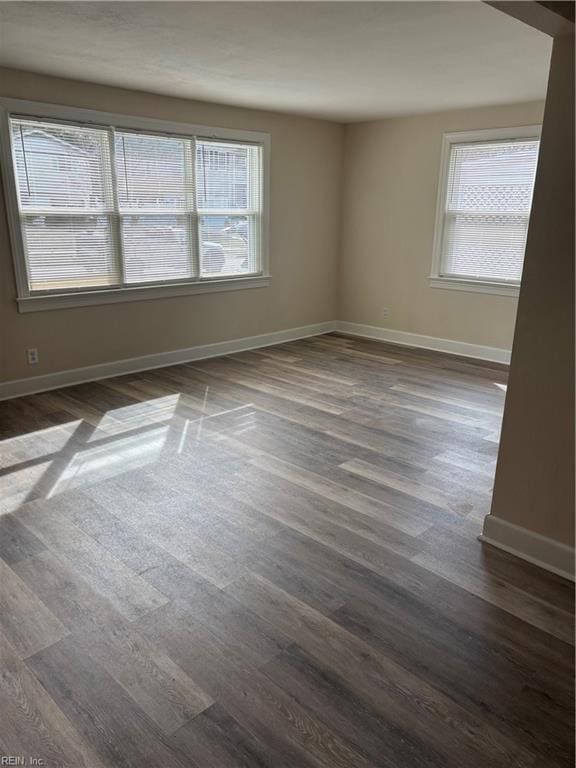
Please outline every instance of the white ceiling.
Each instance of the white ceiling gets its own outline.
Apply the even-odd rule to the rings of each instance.
[[[0,65],[164,94],[243,106],[304,114],[347,122],[403,114],[541,99],[545,96],[551,39],[481,2],[463,2],[0,2]]]

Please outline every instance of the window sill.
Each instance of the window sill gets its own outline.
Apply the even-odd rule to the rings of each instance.
[[[166,285],[142,286],[126,288],[118,288],[80,292],[45,294],[39,294],[17,299],[19,312],[28,312],[52,310],[85,306],[178,297],[206,293],[214,293],[267,287],[270,283],[270,276],[259,275],[248,277],[210,280]]]
[[[473,292],[496,295],[514,297],[518,297],[519,293],[519,285],[512,284],[501,282],[496,282],[436,276],[430,276],[429,281],[430,287],[437,288],[469,292]]]

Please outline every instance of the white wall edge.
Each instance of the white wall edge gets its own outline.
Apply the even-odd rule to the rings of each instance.
[[[511,354],[509,350],[493,347],[484,346],[460,341],[428,336],[402,331],[374,326],[358,324],[345,321],[336,321],[336,330],[349,335],[362,337],[410,347],[415,347],[504,364],[509,364]]]
[[[189,362],[236,353],[333,332],[336,324],[333,320],[321,323],[283,330],[265,334],[164,352],[79,368],[0,383],[0,401],[96,380]]]
[[[537,533],[511,523],[489,514],[485,517],[482,535],[478,537],[480,541],[500,549],[571,581],[575,580],[574,556],[575,552],[573,548]]]

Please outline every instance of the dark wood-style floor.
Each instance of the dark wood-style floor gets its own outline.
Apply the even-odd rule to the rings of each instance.
[[[572,766],[572,594],[569,583],[476,541],[488,509],[506,379],[503,368],[332,335],[241,354],[78,386],[1,403],[0,546],[0,754],[42,758],[46,767],[93,768],[461,768],[561,767]]]

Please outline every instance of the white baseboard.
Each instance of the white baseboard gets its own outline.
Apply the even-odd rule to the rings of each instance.
[[[371,326],[341,321],[329,321],[316,324],[222,342],[175,350],[112,362],[0,383],[0,400],[8,399],[100,379],[230,354],[337,331],[353,336],[368,338],[405,346],[421,348],[500,363],[509,363],[511,353],[506,350]]]
[[[349,335],[384,341],[389,343],[438,351],[483,360],[505,364],[510,364],[510,351],[504,349],[479,345],[453,340],[417,334],[374,326],[353,323],[345,321],[336,321],[336,330]]]
[[[483,532],[479,540],[505,551],[544,569],[570,580],[574,582],[574,560],[575,552],[573,548],[537,533],[511,523],[489,514],[485,518]]]
[[[0,400],[4,400],[86,382],[204,359],[241,352],[332,332],[335,328],[335,321],[321,323],[254,336],[170,351],[79,368],[43,375],[0,383]]]

